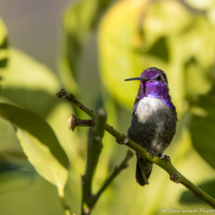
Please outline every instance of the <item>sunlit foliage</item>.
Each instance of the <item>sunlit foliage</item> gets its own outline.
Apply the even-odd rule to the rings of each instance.
[[[57,99],[54,94],[62,87],[74,93],[81,101],[92,109],[96,110],[100,107],[104,107],[108,115],[107,122],[125,133],[131,123],[132,107],[138,87],[138,82],[125,83],[124,79],[138,76],[145,69],[151,67],[157,67],[165,71],[168,78],[171,97],[177,109],[179,121],[175,138],[166,152],[177,169],[194,183],[200,186],[206,192],[214,197],[215,189],[214,173],[215,161],[215,37],[215,6],[214,1],[188,0],[184,1],[170,0],[151,1],[147,0],[81,0],[67,8],[63,16],[64,38],[61,44],[62,52],[58,60],[60,80],[45,66],[20,51],[9,46],[7,29],[0,19],[0,65],[1,87],[0,102],[6,105],[0,104],[0,210],[3,215],[21,214],[26,215],[64,214],[58,199],[58,192],[61,196],[65,189],[67,202],[71,207],[73,212],[79,213],[81,201],[81,176],[85,170],[88,132],[87,128],[79,128],[73,133],[68,130],[67,121],[71,113],[75,113],[81,118],[87,117],[67,103]],[[135,159],[130,162],[130,167],[120,174],[103,195],[92,213],[100,215],[161,214],[163,208],[176,208],[174,209],[209,207],[193,197],[184,187],[172,183],[164,171],[155,166],[149,181],[149,186],[141,188],[135,181]],[[98,189],[105,179],[125,154],[126,148],[116,144],[114,139],[106,132],[103,143],[104,147],[99,161],[94,181],[94,190]],[[37,127],[41,128],[39,137],[34,131]],[[21,118],[12,117],[16,112]],[[50,182],[57,187],[51,186]],[[67,184],[64,188],[67,179]]]

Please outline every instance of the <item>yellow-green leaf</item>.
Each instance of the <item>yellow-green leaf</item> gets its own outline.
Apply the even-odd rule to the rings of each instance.
[[[129,77],[138,76],[142,71],[145,68],[149,65],[148,60],[134,50],[135,45],[138,41],[139,31],[141,18],[144,11],[147,5],[148,0],[123,0],[125,1],[120,1],[113,5],[104,17],[100,24],[99,33],[99,57],[103,83],[110,93],[120,102],[126,105],[128,105],[134,102],[134,96],[137,90],[138,85],[137,87],[135,82],[124,84],[124,79]]]
[[[215,3],[214,0],[203,0],[205,1],[201,0],[185,0],[185,2],[189,4],[191,6],[197,9],[202,10],[206,10],[212,8],[210,7],[215,7]]]
[[[0,20],[0,69],[5,68],[7,65],[9,56],[8,43],[8,37],[6,28],[1,18]]]
[[[207,95],[201,96],[198,102],[198,106],[203,109],[203,113],[205,114],[198,114],[200,115],[195,114],[192,119],[190,124],[190,128],[193,145],[194,147],[197,151],[204,159],[206,161],[214,168],[215,168],[215,161],[214,157],[215,153],[215,146],[214,142],[215,138],[215,113],[214,109],[215,105],[215,88],[213,88]]]
[[[37,115],[30,111],[19,108],[18,107],[3,103],[0,103],[0,117],[1,117],[11,122],[15,127],[16,133],[19,140],[23,149],[28,158],[28,159],[35,168],[39,174],[47,180],[58,188],[59,195],[63,196],[64,192],[63,190],[67,180],[68,174],[68,159],[65,153],[61,147],[54,133],[49,124]]]
[[[35,112],[41,116],[46,117],[58,101],[55,96],[56,92],[60,89],[60,85],[52,71],[50,71],[47,67],[28,56],[22,52],[11,48],[11,59],[9,67],[8,72],[4,74],[2,82],[2,96],[12,102],[16,104],[27,108]]]
[[[63,58],[60,62],[60,66],[61,70],[60,76],[61,76],[64,84],[67,88],[73,91],[76,89],[76,84],[74,78],[77,82],[77,79],[80,63],[81,58],[84,47],[85,46],[90,35],[97,26],[98,22],[99,22],[100,18],[105,11],[114,0],[83,0],[73,4],[66,9],[63,19],[65,32],[65,42]],[[73,82],[71,85],[71,80]]]

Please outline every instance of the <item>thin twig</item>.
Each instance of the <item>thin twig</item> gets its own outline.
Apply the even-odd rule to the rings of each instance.
[[[124,169],[128,167],[128,165],[127,163],[134,154],[131,150],[128,150],[126,156],[122,162],[119,167],[115,167],[113,172],[106,180],[100,189],[97,193],[97,194],[93,196],[92,201],[94,206],[100,196],[103,192],[110,184],[119,173]],[[91,127],[95,125],[94,120],[82,120],[76,117],[72,114],[70,118],[68,120],[69,123],[68,124],[70,129],[72,129],[72,131],[78,126],[82,126],[87,127],[85,126]]]
[[[107,131],[116,138],[117,142],[125,145],[134,150],[138,153],[138,156],[142,157],[154,163],[164,169],[170,175],[170,179],[174,182],[183,184],[187,189],[191,190],[191,191],[195,196],[214,208],[215,208],[215,199],[214,199],[198,187],[191,182],[186,178],[179,172],[175,168],[171,163],[171,161],[166,161],[162,160],[158,157],[154,156],[155,157],[150,157],[149,153],[143,148],[131,140],[123,134],[122,134],[106,123],[105,130]],[[90,116],[94,119],[95,119],[96,115],[95,113],[87,108],[75,99],[75,98],[72,94],[68,95],[65,90],[62,89],[61,91],[57,93],[57,97],[66,99],[72,102]]]
[[[88,127],[93,127],[95,125],[95,121],[93,120],[83,120],[78,118],[74,115],[72,114],[68,120],[68,125],[70,130],[74,131],[77,126]]]
[[[104,191],[110,184],[119,173],[124,169],[128,167],[128,162],[134,154],[131,150],[128,150],[126,156],[122,162],[117,168],[116,166],[113,172],[106,180],[100,189],[97,193],[93,198],[94,203],[94,205],[100,196]]]
[[[92,180],[98,161],[101,152],[102,146],[102,145],[101,141],[104,134],[104,132],[107,116],[105,111],[101,109],[98,112],[98,117],[97,115],[95,126],[93,130],[92,128],[92,134],[90,138],[89,137],[88,147],[87,160],[87,164],[86,171],[84,176],[82,176],[82,204],[81,208],[82,212],[82,215],[88,215],[90,214],[94,204],[92,200]],[[87,205],[87,207],[84,206]]]

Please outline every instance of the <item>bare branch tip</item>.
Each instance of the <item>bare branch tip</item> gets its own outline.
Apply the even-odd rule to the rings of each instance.
[[[70,130],[74,131],[77,125],[77,119],[73,114],[69,117],[71,118],[68,118],[68,122],[69,130]]]
[[[105,110],[103,109],[99,109],[98,111],[98,115],[101,116],[106,116],[107,115]]]
[[[65,98],[67,95],[66,91],[63,89],[60,90],[60,91],[56,93],[56,96],[60,98]]]

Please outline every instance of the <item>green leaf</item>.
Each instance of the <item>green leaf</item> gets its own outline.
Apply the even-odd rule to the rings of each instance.
[[[67,180],[68,174],[68,159],[65,153],[62,149],[53,131],[47,122],[32,112],[27,110],[22,109],[5,103],[0,103],[0,117],[4,118],[14,124],[17,136],[20,141],[22,147],[30,162],[35,168],[39,174],[47,180],[54,185],[58,187],[59,195],[63,196],[63,190]]]
[[[19,143],[19,141],[10,122],[0,117],[0,141],[1,145],[0,150],[0,160],[4,160],[8,157],[12,158],[10,160],[16,160],[16,158],[23,158],[24,154],[23,155],[23,151]]]
[[[147,53],[159,58],[167,62],[169,61],[169,52],[167,44],[167,41],[165,37],[160,37],[153,45]]]
[[[71,85],[71,80],[73,80],[73,75],[76,81],[78,73],[80,61],[84,47],[85,46],[92,31],[96,28],[101,16],[109,6],[114,0],[83,0],[78,2],[74,6],[74,4],[67,8],[63,18],[66,37],[65,38],[64,53],[63,58],[60,63],[62,70],[60,74],[65,85],[69,89],[74,90],[76,84]],[[70,80],[70,82],[67,81]],[[72,71],[72,75],[71,74]]]
[[[199,95],[203,95],[209,92],[211,88],[211,82],[208,76],[207,75],[206,71],[202,68],[201,64],[197,61],[195,57],[191,57],[185,64],[185,69],[184,67],[185,73],[185,78],[186,82],[185,83],[187,98],[194,99]]]
[[[192,109],[196,113],[193,117],[190,124],[190,128],[193,145],[194,147],[197,151],[204,159],[207,162],[214,168],[215,168],[215,161],[214,157],[215,153],[215,146],[214,142],[215,138],[215,113],[214,109],[215,105],[215,86],[210,93],[204,96],[201,96],[197,104],[199,108]]]
[[[6,28],[1,18],[0,21],[0,69],[2,69],[6,67],[8,62],[9,55],[8,44],[8,37]]]
[[[215,2],[212,0],[203,0],[205,1],[199,0],[186,0],[184,1],[192,7],[199,10],[203,10],[212,9],[210,8],[215,7]]]
[[[8,193],[9,190],[14,192],[15,191],[22,190],[28,188],[32,188],[32,184],[36,183],[35,182],[36,177],[38,177],[38,175],[34,168],[28,163],[11,162],[11,159],[10,162],[4,161],[0,161],[0,191],[2,195],[1,198],[4,194]]]
[[[180,200],[179,198],[180,203],[185,204],[189,203],[190,204],[199,204],[203,203],[202,201],[197,198],[195,198],[193,197],[191,192],[189,191],[184,191],[181,195]],[[210,180],[212,181],[209,181],[202,183],[199,185],[197,186],[209,195],[214,198],[215,198],[215,180]]]
[[[133,82],[125,84],[124,79],[131,77],[139,76],[140,72],[145,68],[149,66],[149,57],[144,57],[139,53],[135,52],[136,43],[138,43],[140,23],[140,19],[146,6],[149,1],[136,0],[132,1],[120,1],[113,5],[110,9],[105,15],[101,22],[99,30],[99,39],[98,43],[99,47],[99,56],[101,72],[101,76],[104,84],[107,89],[116,100],[128,106],[134,102],[134,96],[137,91],[137,84]]]
[[[25,54],[20,51],[11,48],[11,60],[8,72],[4,74],[2,82],[2,96],[8,100],[16,104],[29,109],[35,112],[41,116],[46,117],[57,103],[57,100],[55,96],[56,92],[60,89],[59,83],[52,71],[51,71],[45,66],[39,63]]]

